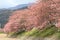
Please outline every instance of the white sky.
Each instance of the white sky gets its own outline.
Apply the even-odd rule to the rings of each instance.
[[[36,2],[36,0],[0,0],[0,8],[7,8],[15,6],[21,4],[25,4],[29,3]]]

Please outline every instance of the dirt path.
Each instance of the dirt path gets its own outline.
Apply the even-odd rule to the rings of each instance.
[[[0,34],[0,40],[19,40],[21,39],[14,38],[10,38],[6,37],[6,34]]]
[[[19,38],[9,38],[5,35],[7,34],[0,34],[0,40],[40,40],[42,38],[37,38],[29,37],[31,38],[26,38],[26,36],[23,37],[18,39]],[[49,37],[42,39],[45,40],[58,40],[56,36],[51,36],[53,37]]]

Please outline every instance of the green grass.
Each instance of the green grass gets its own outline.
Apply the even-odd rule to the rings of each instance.
[[[52,27],[48,27],[42,30],[39,30],[35,28],[34,28],[30,31],[25,33],[27,34],[24,35],[31,36],[41,37],[45,37],[50,36],[56,33],[57,32],[57,28],[54,26],[50,26]]]
[[[48,27],[50,28],[46,29],[39,33],[40,38],[41,37],[45,37],[53,35],[55,32],[56,34],[56,28],[54,27]]]
[[[5,32],[0,32],[0,34],[3,34]]]
[[[25,32],[25,34],[23,35],[30,36],[34,36],[37,32],[38,34],[39,30],[35,28],[34,27],[31,31]]]
[[[17,32],[13,32],[8,34],[8,37],[17,37],[19,34],[20,36],[24,33],[25,33],[24,29],[23,31]]]
[[[56,34],[59,40],[60,38],[60,30],[59,28]]]
[[[27,36],[40,37],[47,37],[52,35],[56,33],[58,29],[53,25],[51,26],[50,26],[42,30],[37,30],[39,29],[33,28],[32,30],[27,32],[25,31],[18,32],[11,35],[12,36],[17,36],[15,37],[20,36],[20,37],[23,36]],[[59,34],[60,36],[60,33]]]

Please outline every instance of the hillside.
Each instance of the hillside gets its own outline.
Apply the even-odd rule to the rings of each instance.
[[[5,25],[3,29],[3,32],[7,34],[7,37],[14,38],[20,38],[22,40],[29,40],[27,39],[32,40],[59,40],[60,38],[60,0],[40,0],[42,1],[38,0],[37,1],[35,4],[29,6],[28,5],[26,9],[21,10],[17,10],[13,12],[11,16],[9,16],[9,20],[8,21]]]
[[[1,27],[0,28],[4,26],[6,24],[9,17],[13,11],[8,9],[0,9],[0,21]]]
[[[6,24],[9,19],[9,15],[10,16],[13,14],[11,13],[17,10],[19,10],[26,9],[28,5],[29,4],[24,4],[20,5],[17,5],[17,6],[6,9],[7,8],[0,9],[0,25],[1,23],[0,28],[3,28],[5,24]]]
[[[52,25],[55,25],[56,27],[59,27],[59,23],[60,23],[59,19],[60,19],[59,17],[60,17],[59,15],[60,15],[59,13],[60,13],[59,11],[60,9],[56,8],[59,7],[59,3],[58,2],[59,2],[59,0],[57,1],[55,0],[55,1],[53,0],[53,1],[50,1],[50,0],[49,1],[42,1],[30,6],[28,6],[28,9],[24,9],[24,10],[18,10],[18,11],[13,12],[12,16],[9,17],[9,19],[6,25],[5,25],[4,30],[5,30],[5,33],[7,31],[7,32],[11,32],[12,31],[12,32],[17,31],[21,29],[30,30],[33,29],[35,26],[36,28],[41,29],[47,26],[47,25],[52,24]],[[54,1],[54,2],[56,2],[57,4],[55,4],[55,5],[52,3]],[[53,4],[54,6],[52,6]],[[56,7],[55,5],[57,5]],[[55,9],[53,9],[54,7]],[[12,28],[12,27],[14,27]],[[15,29],[13,30],[13,29]],[[57,21],[58,21],[58,22]],[[8,31],[7,30],[8,30]],[[11,31],[10,30],[11,30]]]

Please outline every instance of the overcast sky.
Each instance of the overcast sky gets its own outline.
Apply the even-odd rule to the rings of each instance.
[[[36,2],[36,0],[0,0],[0,8],[6,8],[13,7],[20,4],[25,4],[29,3]]]

